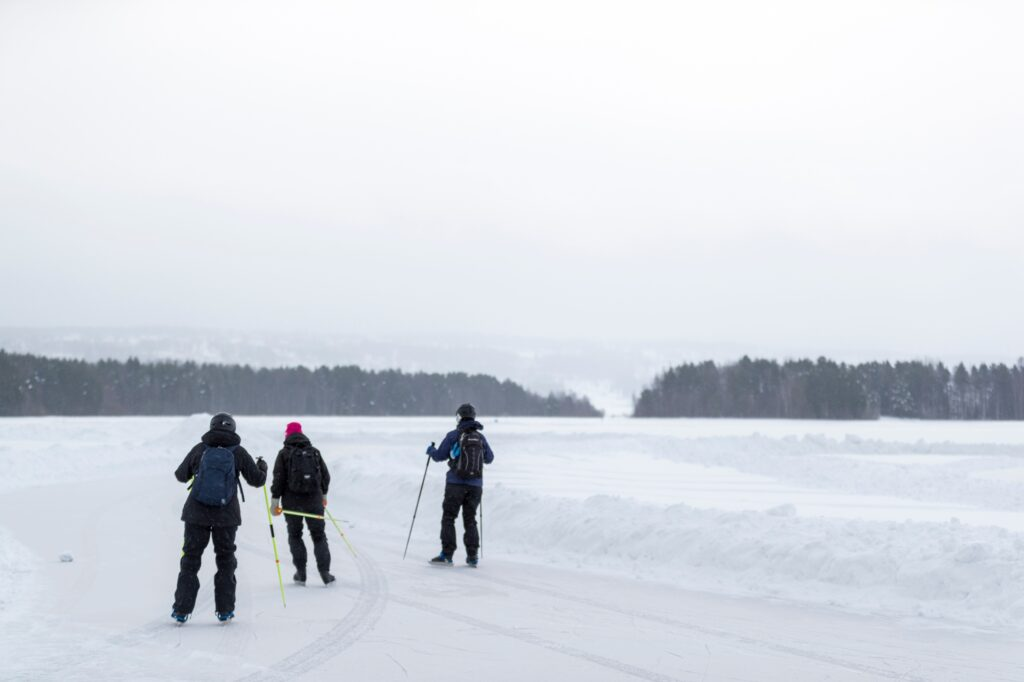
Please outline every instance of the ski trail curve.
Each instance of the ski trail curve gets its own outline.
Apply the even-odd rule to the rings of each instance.
[[[636,666],[547,639],[523,630],[499,625],[478,619],[467,615],[402,597],[390,596],[392,602],[436,616],[443,616],[464,625],[470,625],[482,631],[486,631],[550,650],[563,655],[579,659],[635,677],[652,682],[682,682],[679,678],[668,676]],[[699,676],[700,670],[687,670],[686,672]]]
[[[128,649],[145,644],[159,636],[172,632],[178,627],[168,617],[153,619],[133,629],[118,633],[111,634],[95,642],[84,640],[80,646],[53,653],[47,657],[45,663],[33,667],[10,678],[19,680],[56,679],[66,679],[73,676],[77,673],[82,674],[83,668],[108,655],[111,650]],[[213,597],[209,596],[198,602],[198,607],[205,608],[212,606]],[[48,625],[41,629],[46,630],[51,629]],[[68,643],[73,643],[75,639],[69,639]],[[0,678],[7,679],[0,673]]]
[[[360,551],[359,558],[355,560],[360,576],[360,590],[355,604],[346,616],[328,631],[313,641],[259,672],[239,678],[248,682],[261,682],[283,680],[314,670],[341,653],[374,628],[383,613],[389,597],[386,578],[375,563],[366,555],[365,551]]]
[[[563,601],[567,601],[618,614],[624,617],[647,621],[720,639],[728,640],[736,644],[768,650],[850,670],[882,678],[900,680],[908,682],[928,682],[925,678],[915,676],[909,672],[901,672],[863,664],[788,645],[770,642],[728,631],[687,622],[673,618],[632,609],[613,606],[593,598],[571,595],[557,590],[495,576],[487,575],[487,584],[496,584]],[[474,575],[473,580],[480,580],[484,576]]]

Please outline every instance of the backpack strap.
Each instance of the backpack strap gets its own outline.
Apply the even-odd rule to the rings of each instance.
[[[238,467],[236,461],[235,471],[236,469],[236,484],[238,488],[241,499],[244,504],[245,500],[244,489],[240,479],[240,471]],[[238,446],[230,446],[226,448],[232,453],[233,457]]]
[[[203,449],[200,453],[198,460],[196,461],[195,470],[189,483],[186,489],[187,491],[191,492],[192,489],[195,482],[196,475],[198,474],[199,467],[202,461],[202,459],[209,447],[202,443]]]

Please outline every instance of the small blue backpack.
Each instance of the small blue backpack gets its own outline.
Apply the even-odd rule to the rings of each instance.
[[[192,493],[195,500],[205,505],[216,507],[223,507],[228,505],[234,497],[238,481],[235,466],[234,447],[209,447],[204,450],[192,487]]]

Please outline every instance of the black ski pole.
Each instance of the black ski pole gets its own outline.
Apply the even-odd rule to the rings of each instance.
[[[410,541],[418,509],[424,486],[428,468],[432,458],[428,456],[423,476],[412,519],[406,545],[403,554],[403,560],[405,559]]]

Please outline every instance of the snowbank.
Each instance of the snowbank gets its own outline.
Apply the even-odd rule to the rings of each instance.
[[[15,540],[11,533],[0,527],[0,619],[8,619],[21,612],[30,601],[26,598],[32,589],[34,573],[38,570],[38,561],[28,549]]]
[[[485,496],[485,553],[490,556],[595,571],[613,572],[698,590],[741,596],[770,597],[842,608],[859,613],[915,618],[1001,629],[1024,627],[1024,535],[999,528],[968,526],[954,519],[947,523],[880,522],[802,517],[794,505],[783,505],[764,511],[726,512],[675,505],[666,508],[608,496],[596,496],[583,500],[540,495],[499,485],[491,486]],[[412,504],[418,486],[409,480],[397,488],[393,478],[345,470],[343,464],[339,474],[349,481],[343,507],[370,505],[385,496]],[[437,533],[433,507],[440,496],[436,484],[425,495],[418,534]],[[411,509],[404,504],[391,507],[389,518],[372,520],[375,532],[387,533],[407,522]]]
[[[618,570],[694,588],[739,594],[760,595],[839,606],[862,612],[952,620],[984,626],[1024,626],[1024,535],[995,528],[967,527],[955,521],[945,524],[893,523],[799,518],[790,507],[760,512],[724,513],[678,505],[664,509],[603,496],[580,501],[542,499],[528,493],[498,488],[490,495],[491,518],[500,520],[500,548],[504,553],[546,557],[559,563]]]

